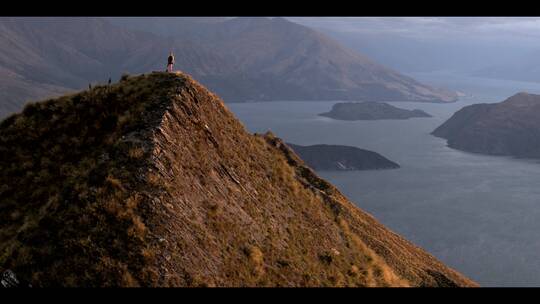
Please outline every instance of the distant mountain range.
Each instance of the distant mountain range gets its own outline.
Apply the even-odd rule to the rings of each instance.
[[[495,38],[483,36],[477,32],[468,35],[446,32],[441,28],[435,28],[428,26],[421,28],[404,24],[396,18],[343,18],[337,23],[320,18],[292,17],[292,21],[311,27],[330,36],[345,46],[362,53],[379,63],[401,72],[413,75],[418,73],[447,72],[469,76],[473,73],[488,67],[504,65],[510,66],[522,57],[529,57],[530,50],[538,49],[538,43],[533,39],[529,40],[519,36],[512,37],[500,36]],[[532,58],[538,58],[538,54],[530,54]]]
[[[212,78],[202,79],[227,100],[238,100],[238,91],[244,92],[241,99],[266,100],[340,100],[441,101],[453,101],[457,96],[452,92],[427,86],[376,63],[360,53],[345,47],[330,37],[311,28],[294,23],[284,18],[253,18],[209,19],[189,26],[186,20],[138,19],[114,19],[115,24],[140,29],[148,22],[154,25],[150,27],[155,34],[163,34],[163,30],[155,30],[160,22],[168,22],[170,28],[178,28],[176,32],[167,31],[168,35],[187,41],[193,41],[204,48],[223,55],[236,69],[227,75],[226,87],[221,86],[225,80]],[[183,21],[186,26],[173,26]],[[231,82],[235,77],[237,81]]]
[[[2,17],[0,23],[0,115],[19,110],[27,100],[56,95],[60,93],[85,87],[91,82],[105,82],[110,77],[117,79],[123,72],[140,73],[165,69],[164,61],[169,51],[174,51],[177,59],[177,68],[189,73],[229,102],[285,100],[348,100],[449,102],[457,99],[454,93],[425,85],[374,62],[357,52],[344,47],[324,34],[281,18],[120,18],[20,18]]]

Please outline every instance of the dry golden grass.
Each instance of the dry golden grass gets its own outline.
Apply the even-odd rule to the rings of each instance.
[[[0,210],[0,217],[3,223],[0,230],[0,268],[10,267],[23,277],[41,279],[33,286],[62,285],[74,286],[89,285],[136,285],[123,269],[115,270],[116,264],[104,266],[94,262],[96,258],[103,257],[102,262],[113,256],[122,256],[127,262],[130,274],[136,273],[139,278],[144,276],[145,266],[138,261],[136,248],[147,242],[141,199],[134,190],[142,190],[133,172],[148,162],[139,148],[122,143],[122,135],[135,131],[142,131],[141,125],[149,123],[148,116],[143,119],[141,113],[152,113],[155,103],[149,102],[147,97],[160,91],[159,86],[153,79],[144,77],[137,79],[127,79],[120,85],[102,87],[52,100],[27,105],[22,113],[6,119],[0,123],[0,163],[3,169],[0,173]],[[78,269],[85,269],[83,275],[71,273]],[[152,119],[159,121],[160,114],[156,113]],[[60,264],[57,260],[59,255],[65,255]],[[54,248],[64,248],[62,252],[57,252]],[[96,271],[101,268],[105,269],[103,274]]]
[[[135,159],[141,159],[144,155],[144,149],[140,147],[137,147],[130,149],[128,152],[130,158]]]
[[[357,209],[330,184],[321,179],[275,136],[250,136],[219,99],[184,74],[153,73],[145,76],[124,77],[121,83],[26,106],[22,114],[11,116],[0,123],[0,246],[0,268],[12,268],[20,277],[32,281],[34,286],[338,286],[469,285],[473,283],[445,266],[423,251],[392,233],[366,214]]]

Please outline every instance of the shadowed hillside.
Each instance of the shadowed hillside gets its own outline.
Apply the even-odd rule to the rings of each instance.
[[[124,79],[120,83],[26,106],[23,112],[5,119],[0,125],[0,269],[11,269],[19,278],[29,281],[34,286],[474,286],[473,282],[447,267],[425,252],[389,230],[348,201],[336,188],[316,175],[275,135],[250,135],[219,98],[185,74],[153,73]]]

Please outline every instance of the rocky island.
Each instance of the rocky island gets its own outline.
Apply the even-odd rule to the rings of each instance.
[[[335,103],[330,112],[318,114],[321,116],[327,117],[339,120],[346,120],[350,121],[359,120],[372,120],[395,119],[407,119],[415,117],[432,117],[427,113],[419,109],[412,110],[408,110],[395,107],[387,103],[379,102],[361,102],[359,103],[348,102],[344,103]]]
[[[491,104],[475,104],[462,108],[443,124],[433,131],[432,135],[446,139],[449,147],[464,151],[494,155],[502,155],[529,158],[540,158],[540,95],[524,93],[519,93],[502,102]]]
[[[319,171],[340,171],[363,170],[394,169],[401,167],[396,163],[391,161],[378,153],[350,146],[334,145],[319,145],[303,146],[287,143],[312,169]]]

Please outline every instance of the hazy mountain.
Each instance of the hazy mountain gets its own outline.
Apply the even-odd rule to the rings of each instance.
[[[447,91],[426,86],[374,62],[358,52],[342,46],[338,42],[323,34],[307,27],[291,22],[284,18],[253,18],[238,18],[193,24],[191,26],[179,27],[176,37],[193,40],[210,49],[225,56],[238,69],[231,75],[227,75],[227,80],[217,79],[207,79],[208,84],[227,99],[234,99],[236,93],[230,91],[248,91],[244,99],[263,100],[279,99],[284,100],[318,100],[353,99],[393,101],[405,100],[426,101],[452,101],[457,96]],[[134,19],[127,22],[122,18],[113,22],[133,27]],[[135,28],[142,28],[147,21],[142,17]],[[219,86],[223,81],[227,81],[227,87]]]
[[[105,19],[113,24],[136,30],[148,32],[161,36],[172,37],[182,34],[193,33],[194,27],[198,28],[200,32],[207,26],[231,19],[228,17],[105,17],[102,19]]]
[[[522,157],[540,158],[540,95],[519,93],[500,103],[492,104],[477,104],[465,107],[456,113],[447,121],[431,134],[448,140],[448,146],[457,149],[472,152],[496,155],[506,155]]]
[[[11,116],[0,124],[0,250],[0,269],[11,269],[20,279],[35,286],[413,286],[476,286],[473,282],[443,264],[423,250],[387,229],[368,214],[357,208],[332,185],[319,177],[281,140],[269,133],[263,136],[249,134],[218,97],[186,75],[160,72],[129,78],[111,86],[103,86],[45,102],[28,105],[21,114]]]
[[[384,100],[453,101],[456,94],[423,85],[410,78],[375,63],[359,53],[343,47],[339,43],[316,31],[281,18],[185,19],[172,19],[144,18],[140,21],[128,18],[113,19],[91,18],[14,18],[2,17],[0,21],[0,82],[3,99],[1,105],[0,112],[6,113],[17,109],[29,98],[38,98],[88,86],[89,82],[106,82],[110,76],[116,80],[123,72],[138,73],[151,70],[164,70],[165,60],[169,51],[174,51],[177,59],[177,68],[192,74],[195,78],[211,88],[227,101],[312,100],[341,99]],[[126,27],[143,29],[146,24],[149,33]],[[167,34],[163,34],[162,28],[168,30]]]
[[[155,69],[164,70],[163,58],[173,49],[182,60],[178,67],[188,72],[200,75],[207,73],[225,73],[227,64],[223,59],[189,43],[180,43],[151,34],[125,29],[111,25],[108,21],[98,18],[10,18],[2,17],[0,21],[0,61],[2,94],[4,98],[0,104],[0,112],[10,112],[18,109],[30,98],[42,98],[64,91],[83,88],[90,82],[106,82],[110,76],[116,80],[124,72],[136,73]]]
[[[402,18],[398,17],[364,18],[315,18],[293,17],[293,21],[312,27],[332,37],[344,45],[362,53],[382,64],[404,73],[411,73],[445,71],[464,75],[468,75],[486,67],[496,66],[502,63],[510,63],[527,54],[529,50],[538,48],[538,40],[524,35],[519,28],[513,33],[498,31],[494,28],[488,30],[495,18]]]

